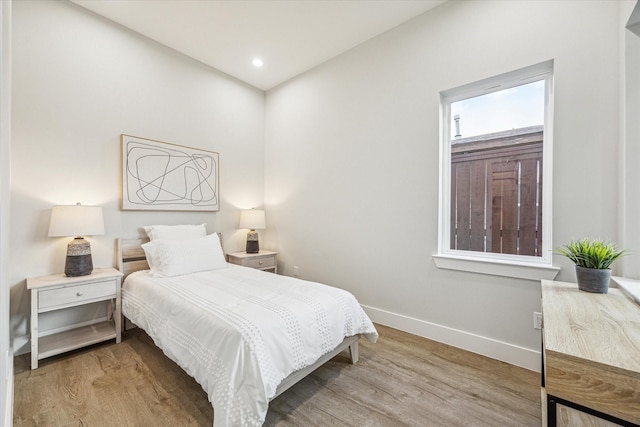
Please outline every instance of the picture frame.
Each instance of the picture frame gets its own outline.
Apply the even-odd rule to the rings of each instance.
[[[121,138],[122,160],[121,210],[191,211],[220,211],[219,186],[219,153],[211,151],[122,134]]]

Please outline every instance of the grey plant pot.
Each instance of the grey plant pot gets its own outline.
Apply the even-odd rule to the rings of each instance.
[[[583,291],[595,293],[600,293],[604,294],[608,293],[609,284],[611,275],[611,269],[591,269],[582,267],[575,265],[578,285],[578,288]]]

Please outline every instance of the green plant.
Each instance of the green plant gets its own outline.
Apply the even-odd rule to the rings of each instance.
[[[579,240],[571,241],[556,249],[554,252],[566,256],[576,264],[581,267],[593,269],[609,269],[611,264],[618,258],[627,254],[629,252],[625,249],[621,250],[616,249],[614,244],[595,239],[584,238]]]

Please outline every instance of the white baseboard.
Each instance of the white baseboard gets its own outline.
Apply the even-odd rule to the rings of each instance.
[[[13,344],[14,354],[13,352],[14,357],[30,352],[30,340],[29,335],[20,335],[22,336],[17,336],[13,338]]]
[[[374,322],[452,346],[518,366],[537,372],[541,371],[541,352],[533,350],[474,334],[391,312],[363,305],[365,311]]]

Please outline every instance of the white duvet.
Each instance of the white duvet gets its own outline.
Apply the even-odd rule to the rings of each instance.
[[[214,427],[239,426],[260,426],[264,422],[270,399],[274,397],[278,385],[289,374],[312,364],[320,357],[334,349],[346,337],[361,333],[374,343],[379,334],[352,294],[337,288],[229,264],[227,268],[170,278],[153,278],[148,271],[133,272],[124,282],[122,292],[122,310],[124,315],[148,333],[164,353],[198,381],[206,392],[214,408]]]

